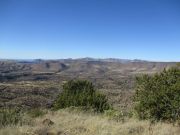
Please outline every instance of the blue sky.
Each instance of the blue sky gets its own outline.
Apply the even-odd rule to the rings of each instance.
[[[180,0],[0,0],[0,58],[27,59],[41,58],[46,59],[73,58],[86,57],[105,58],[109,57],[114,58],[135,59],[139,59],[161,61],[180,61]]]

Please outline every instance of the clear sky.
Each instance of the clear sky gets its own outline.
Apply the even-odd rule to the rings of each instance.
[[[39,58],[48,59],[73,58],[86,57],[105,58],[109,57],[114,58],[135,59],[139,59],[161,61],[180,61],[180,0],[0,0],[0,58],[29,59]]]

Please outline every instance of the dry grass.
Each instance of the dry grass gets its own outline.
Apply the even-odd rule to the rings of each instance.
[[[126,122],[118,122],[111,120],[110,120],[106,117],[102,115],[95,115],[79,112],[71,112],[68,110],[59,110],[61,111],[54,112],[50,112],[46,115],[39,118],[35,119],[31,126],[29,125],[18,126],[12,127],[7,127],[3,129],[0,130],[0,135],[54,135],[179,135],[180,131],[180,127],[177,127],[170,124],[160,123],[156,123],[155,125],[151,125],[150,122],[146,121],[141,121],[134,119],[129,119],[124,121]],[[54,124],[50,126],[43,124],[43,120],[45,120],[46,119],[50,119]]]

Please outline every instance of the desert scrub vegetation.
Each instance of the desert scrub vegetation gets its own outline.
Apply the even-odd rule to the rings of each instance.
[[[22,125],[30,124],[34,118],[41,117],[47,113],[48,111],[43,109],[37,108],[27,110],[23,110],[20,108],[4,108],[0,109],[0,130],[5,127],[9,126]]]
[[[111,109],[107,110],[104,111],[104,116],[108,118],[109,120],[113,120],[119,122],[124,122],[126,118],[129,118],[127,114],[125,112],[117,110]]]
[[[106,117],[102,114],[84,113],[80,111],[72,111],[72,109],[70,109],[70,111],[67,107],[66,109],[61,109],[57,111],[50,111],[45,115],[41,117],[38,117],[32,120],[34,121],[32,125],[19,125],[11,127],[6,127],[0,130],[0,135],[43,135],[47,134],[56,135],[62,134],[63,135],[179,135],[180,129],[180,128],[171,124],[164,123],[158,122],[154,124],[152,124],[148,121],[147,120],[143,120],[139,121],[138,119],[128,119],[123,122],[121,121],[117,121],[111,120],[107,117]],[[50,123],[52,123],[47,126],[45,122],[45,121]]]
[[[27,111],[26,110],[27,115],[31,117],[31,118],[35,118],[40,117],[46,114],[47,112],[47,110],[40,108],[33,108],[35,109],[31,109]]]
[[[175,122],[180,120],[180,69],[178,68],[173,68],[166,70],[165,68],[161,73],[157,73],[154,75],[143,75],[139,77],[138,76],[136,80],[136,84],[135,103],[135,109],[140,119],[150,119],[154,121],[161,121],[159,120],[166,121]]]
[[[21,122],[22,120],[22,114],[20,110],[18,109],[0,109],[0,128],[2,128],[6,126],[13,125],[15,125]]]
[[[88,108],[86,109],[92,108],[97,112],[103,112],[104,110],[108,110],[110,107],[108,100],[105,95],[95,90],[95,89],[92,83],[87,81],[81,80],[72,80],[67,82],[63,85],[63,89],[62,93],[60,93],[54,104],[54,108],[55,110],[72,106],[79,107],[83,107]]]

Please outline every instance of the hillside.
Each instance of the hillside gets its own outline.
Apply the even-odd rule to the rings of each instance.
[[[52,60],[34,60],[30,61],[10,60],[6,60],[0,61],[0,79],[1,81],[12,80],[24,80],[22,79],[31,80],[36,80],[38,76],[39,75],[46,76],[44,79],[47,77],[47,79],[51,77],[52,75],[58,77],[64,77],[73,78],[77,77],[84,78],[92,78],[96,79],[104,77],[112,77],[112,79],[123,77],[130,75],[145,73],[153,73],[158,72],[165,68],[168,68],[176,64],[172,62],[152,62],[137,60],[132,60],[110,59],[99,59],[85,58],[83,59],[74,59]],[[43,76],[42,79],[43,81]]]
[[[169,68],[177,63],[152,62],[137,60],[108,59],[100,59],[85,58],[81,59],[72,59],[50,60],[0,60],[0,93],[0,107],[14,107],[33,108],[39,106],[47,108],[51,106],[52,103],[62,88],[62,84],[66,81],[73,79],[83,79],[90,80],[95,85],[97,89],[108,95],[108,98],[113,105],[117,108],[122,109],[127,109],[131,107],[131,97],[134,93],[133,89],[134,85],[134,77],[139,74],[147,73],[150,74],[155,73],[161,71],[165,68]]]

